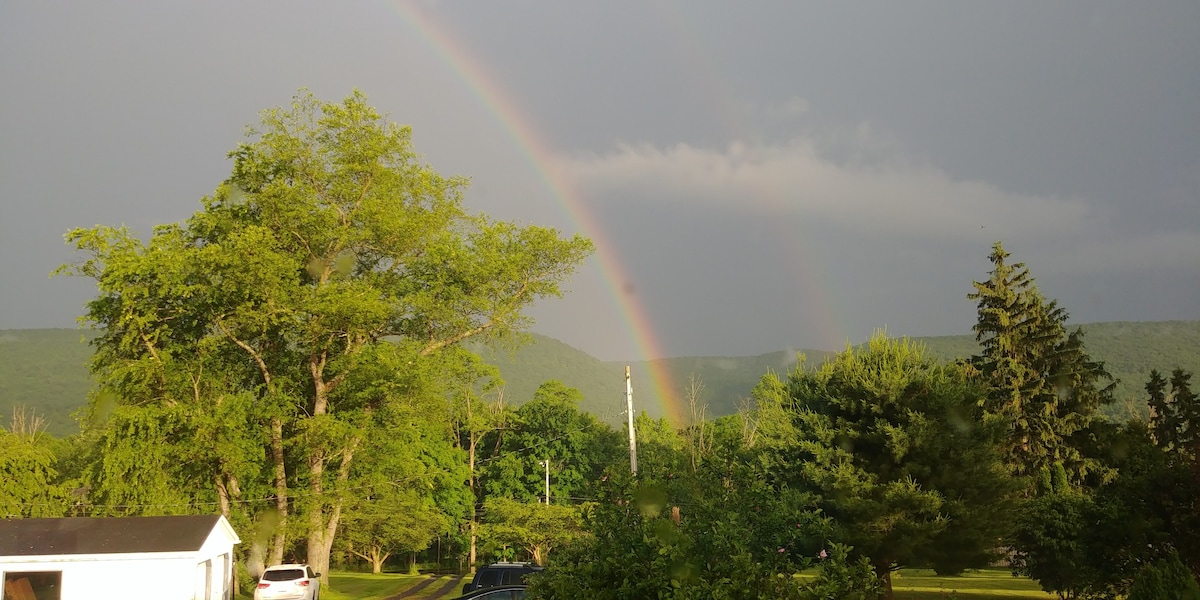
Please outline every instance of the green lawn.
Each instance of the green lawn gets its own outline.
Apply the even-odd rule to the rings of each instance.
[[[320,591],[320,599],[325,600],[385,600],[408,590],[430,577],[423,575],[404,575],[392,573],[378,574],[334,571],[330,573],[330,585]],[[417,600],[450,600],[460,597],[463,584],[468,582],[468,577],[448,576],[441,576],[415,594],[407,597]],[[236,600],[250,600],[251,595],[237,595]],[[444,589],[446,593],[436,594]]]
[[[399,592],[419,582],[423,577],[410,575],[331,572],[328,589],[321,590],[321,598],[325,600],[382,600],[395,595]]]
[[[951,592],[958,600],[974,600],[997,599],[1010,600],[1019,599],[1042,600],[1056,596],[1042,592],[1036,582],[1026,578],[1015,578],[1007,569],[987,569],[976,572],[968,573],[958,577],[938,577],[930,570],[906,570],[893,574],[893,588],[896,600],[930,600],[951,598]]]
[[[1055,596],[1041,591],[1036,582],[1028,579],[1013,577],[1009,571],[1002,569],[987,569],[957,577],[940,577],[928,570],[904,570],[892,575],[896,600],[948,600],[953,597],[962,600],[1044,600]],[[385,600],[413,587],[429,576],[333,572],[330,576],[330,586],[321,593],[322,600]],[[459,597],[466,578],[440,577],[412,597],[419,600],[451,600]],[[438,591],[447,587],[453,579],[454,583],[445,594],[435,595]]]
[[[322,600],[383,600],[394,596],[417,585],[430,577],[409,575],[332,572],[330,576],[330,584],[328,589],[322,591],[321,596]],[[465,580],[456,576],[444,576],[438,578],[411,597],[421,600],[447,600],[459,597]],[[445,594],[437,595],[438,591],[449,586],[451,581],[455,582]]]

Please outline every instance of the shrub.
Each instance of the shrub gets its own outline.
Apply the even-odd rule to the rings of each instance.
[[[1136,576],[1129,590],[1128,600],[1200,600],[1200,586],[1175,553],[1173,553],[1166,558],[1144,566]]]

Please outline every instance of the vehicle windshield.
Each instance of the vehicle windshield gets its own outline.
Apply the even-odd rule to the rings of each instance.
[[[278,570],[268,570],[262,575],[262,580],[267,581],[288,581],[306,578],[303,569],[280,569]]]

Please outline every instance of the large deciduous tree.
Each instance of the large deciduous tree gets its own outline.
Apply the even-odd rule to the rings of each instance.
[[[375,417],[396,402],[415,408],[446,392],[436,381],[441,352],[470,338],[507,335],[529,324],[522,311],[538,298],[560,295],[560,284],[593,249],[589,241],[578,236],[565,239],[552,229],[500,222],[466,212],[462,200],[466,179],[440,176],[414,153],[410,129],[385,120],[358,91],[339,102],[324,102],[302,91],[288,107],[265,110],[246,140],[230,153],[232,173],[185,223],[160,226],[146,242],[124,228],[98,227],[71,231],[66,239],[86,256],[63,271],[96,279],[100,296],[88,304],[85,319],[99,331],[93,367],[100,389],[122,406],[159,410],[188,405],[194,414],[205,414],[238,394],[251,393],[253,409],[226,426],[259,431],[266,468],[255,470],[217,453],[206,458],[207,481],[226,495],[239,486],[236,477],[265,477],[280,522],[270,558],[282,559],[287,521],[300,511],[310,564],[327,574],[329,552],[344,506],[343,488],[368,431],[379,425]]]
[[[538,565],[545,565],[548,556],[551,551],[584,535],[582,508],[578,505],[559,505],[521,502],[501,497],[488,499],[483,505],[484,523],[481,529],[483,537],[495,545],[519,547]]]
[[[493,447],[497,453],[489,458],[482,488],[489,497],[503,497],[526,501],[545,500],[545,466],[541,461],[549,461],[551,503],[570,503],[576,498],[588,496],[588,492],[603,476],[604,469],[622,456],[620,436],[596,417],[579,409],[582,393],[554,379],[541,383],[533,398],[517,409],[511,430],[496,433],[500,438]]]

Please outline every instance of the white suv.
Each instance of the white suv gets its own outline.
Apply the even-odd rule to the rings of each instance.
[[[320,574],[313,571],[311,567],[305,564],[284,564],[268,567],[263,573],[255,590],[254,600],[318,600],[320,582],[319,578]]]

